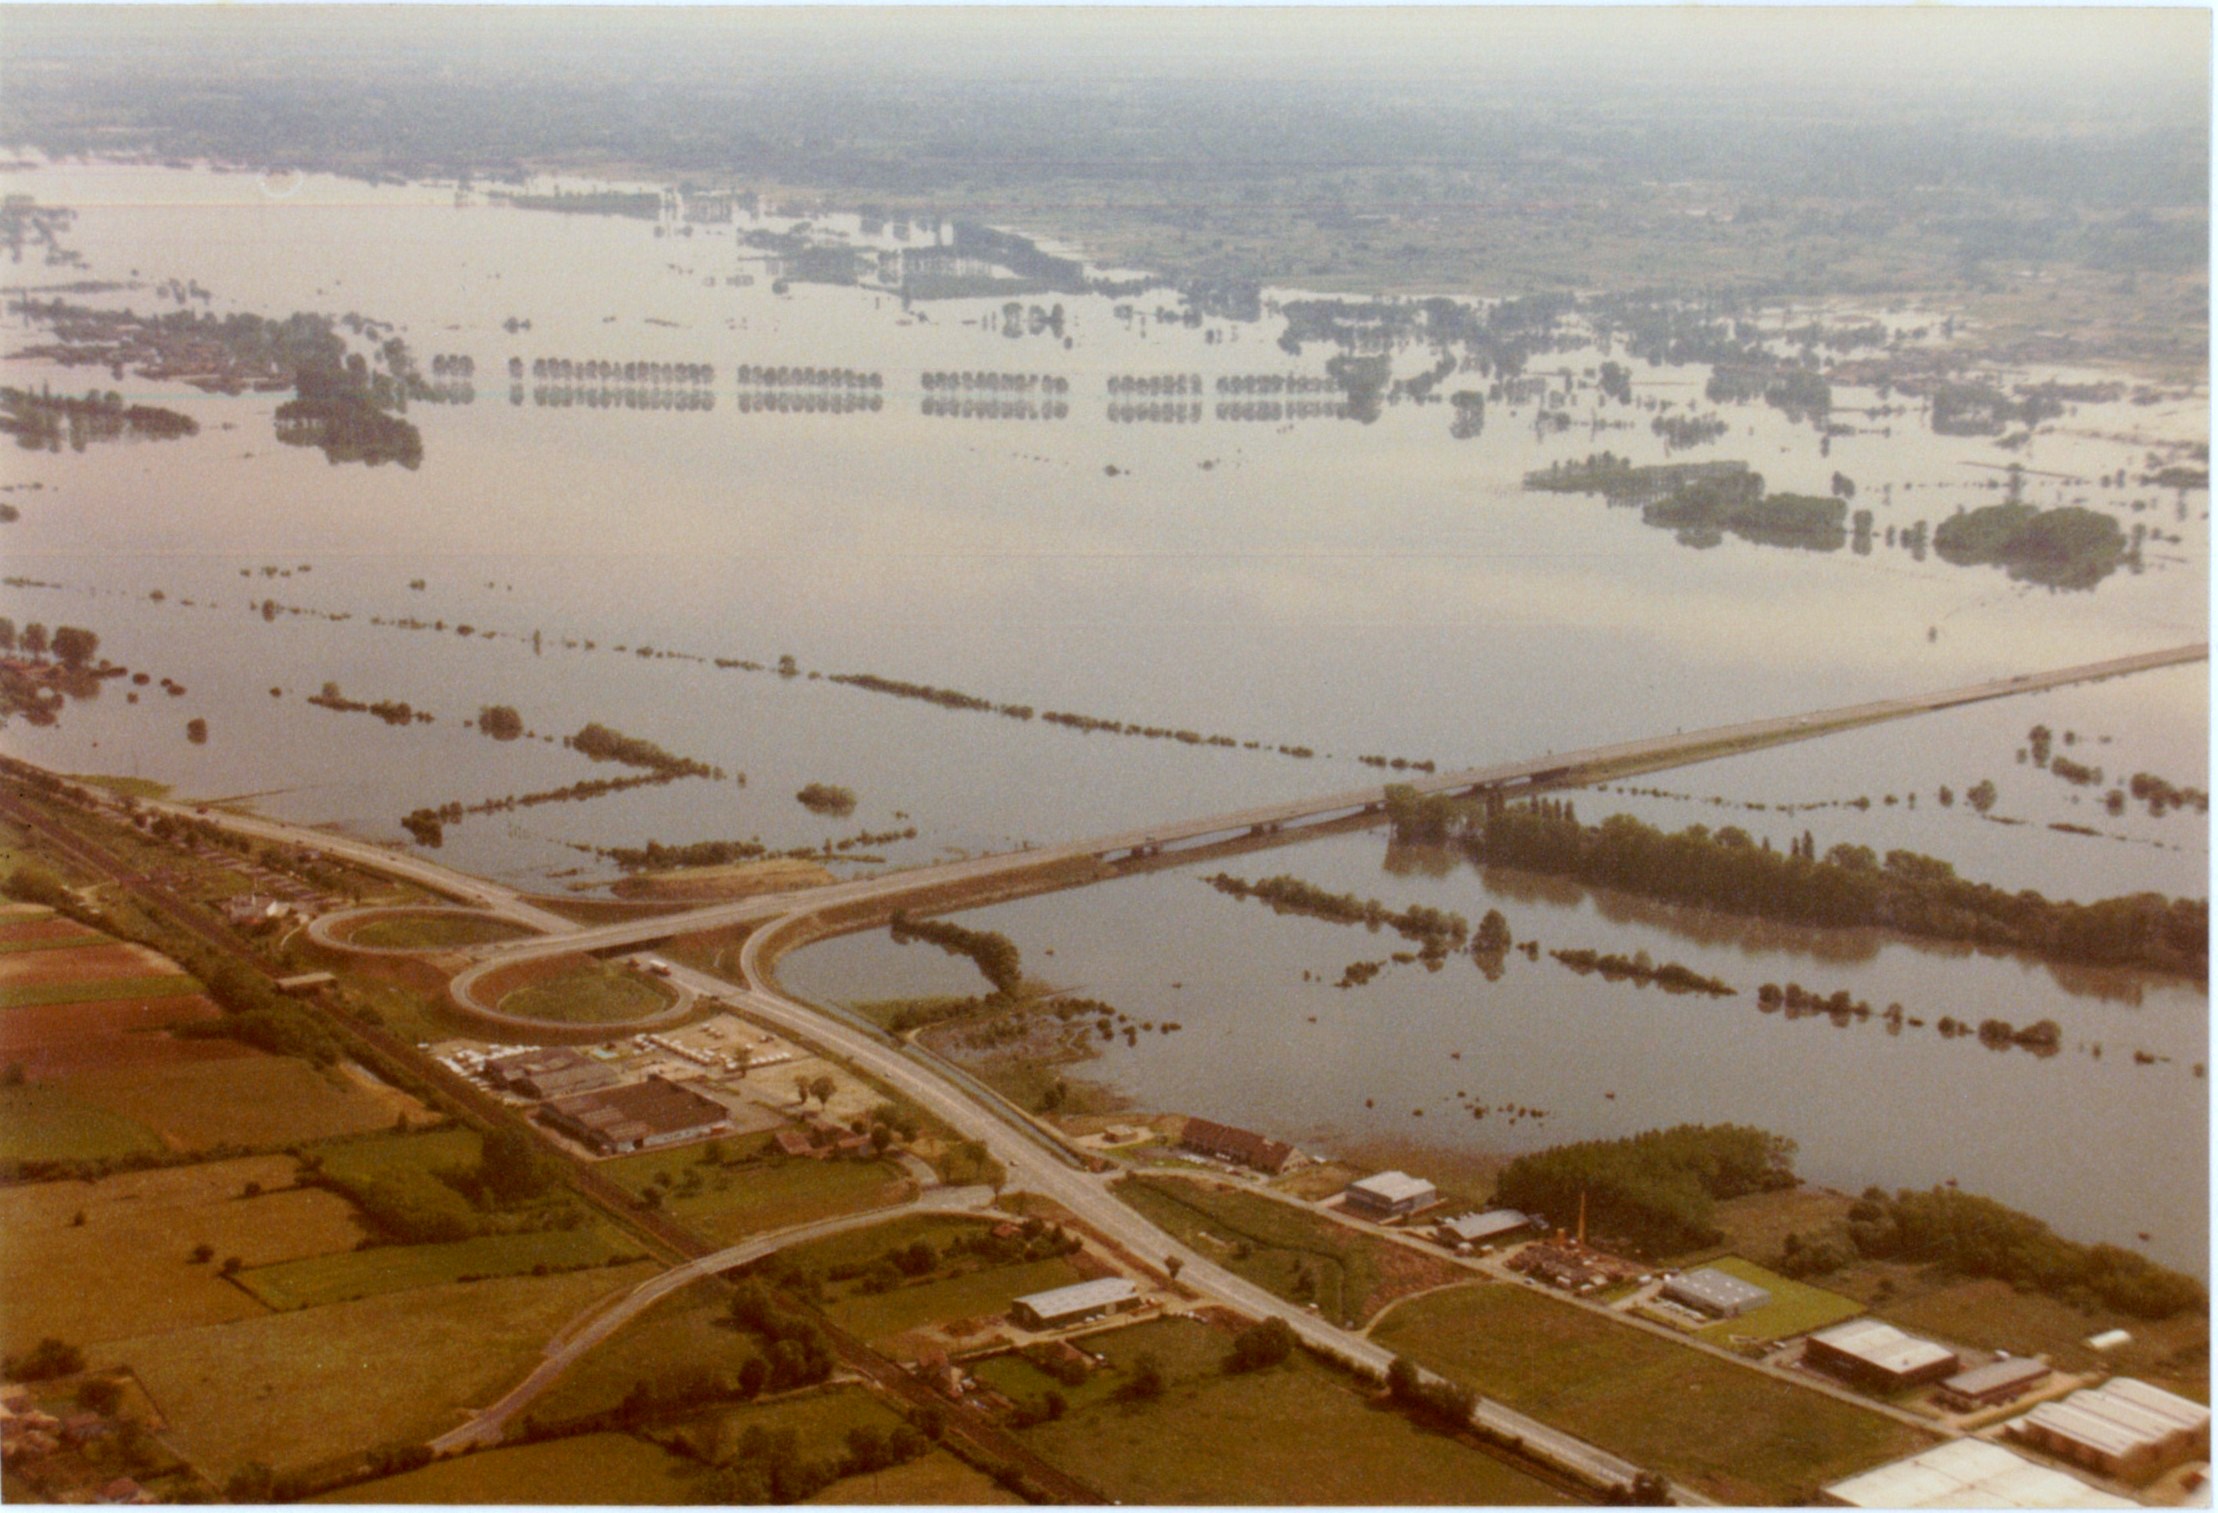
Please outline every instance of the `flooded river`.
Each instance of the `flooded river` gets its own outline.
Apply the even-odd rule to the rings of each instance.
[[[1377,421],[1230,419],[1221,380],[1322,378],[1333,348],[1282,349],[1279,320],[1186,319],[1174,294],[1012,296],[1062,321],[1035,331],[999,298],[904,302],[892,290],[786,282],[745,232],[794,233],[798,213],[707,224],[525,211],[436,187],[61,164],[13,174],[7,188],[79,212],[64,237],[82,268],[9,267],[10,288],[106,308],[177,309],[154,285],[197,280],[213,313],[314,311],[391,322],[419,358],[470,357],[474,403],[412,406],[422,467],[338,465],[272,437],[278,394],[227,395],[10,356],[7,383],[113,387],[195,417],[197,437],[8,456],[0,614],[97,630],[103,654],[185,691],[111,683],[49,727],[0,730],[5,750],[62,770],[140,774],[199,798],[251,794],[266,813],[399,840],[401,815],[611,776],[554,741],[491,742],[465,723],[494,703],[555,738],[597,721],[728,773],[448,824],[443,860],[549,889],[614,875],[595,847],[753,837],[779,848],[916,829],[849,848],[844,871],[1068,838],[1363,782],[1367,753],[1458,766],[1885,696],[2192,641],[2207,635],[2208,494],[2098,481],[2208,436],[2206,394],[2079,403],[2020,450],[1931,432],[1913,405],[1840,385],[1833,438],[1762,405],[1708,405],[1703,370],[1628,362],[1636,397],[1722,415],[1727,434],[1670,460],[1738,458],[1779,489],[1822,494],[1844,473],[1881,534],[1995,500],[2013,462],[2029,503],[2083,502],[2154,530],[2139,564],[2085,593],[2056,593],[1901,550],[1692,549],[1596,497],[1525,492],[1525,473],[1598,451],[1666,461],[1647,409],[1596,404],[1593,348],[1534,356],[1526,371],[1575,388],[1561,430],[1533,403],[1491,402],[1481,435],[1457,440],[1448,404],[1389,403]],[[1382,1132],[1506,1150],[1684,1120],[1746,1120],[1798,1138],[1806,1173],[1845,1186],[1960,1180],[2085,1235],[2196,1263],[2206,1235],[2205,993],[2180,984],[2064,983],[2044,968],[1887,942],[1753,934],[1470,871],[1395,867],[1378,835],[1313,842],[1229,867],[1509,919],[1518,938],[1682,961],[1742,989],[1736,999],[1675,999],[1516,957],[1492,984],[1469,962],[1392,968],[1360,991],[1321,986],[1386,942],[1222,897],[1177,871],[976,914],[1016,938],[1035,971],[1184,1030],[1114,1047],[1088,1070],[1138,1099],[1318,1141]],[[1580,794],[1583,819],[1622,809],[1653,821],[1930,851],[1972,877],[2064,897],[2208,891],[2205,818],[2102,810],[2101,793],[2138,770],[2206,787],[2207,671],[2191,668],[1953,712],[1640,780],[1660,793]],[[2067,1046],[2047,1061],[1915,1031],[1759,1015],[1757,983],[1791,979],[1925,1014],[2058,1021]],[[557,407],[506,376],[547,358],[710,364],[712,410]],[[817,947],[788,963],[789,982],[832,999],[932,990],[952,967],[878,937]],[[879,408],[805,415],[740,408],[741,365],[824,366],[877,376]],[[1016,705],[1232,739],[1226,746],[1118,735],[887,696],[830,680],[861,672]],[[940,413],[937,374],[1026,374],[1068,405],[1059,419],[987,420]],[[2106,775],[2079,789],[2017,755],[2039,721]],[[356,701],[405,700],[436,718],[399,727],[305,702],[328,682]],[[1179,423],[1132,419],[1130,380],[1184,381]],[[792,797],[812,780],[853,789],[852,816],[820,818]],[[819,214],[810,234],[895,252],[889,231]],[[1988,817],[1938,799],[1987,779],[1999,794]],[[1468,1103],[1546,1109],[1546,1118],[1471,1117]],[[7,352],[42,339],[11,315]]]

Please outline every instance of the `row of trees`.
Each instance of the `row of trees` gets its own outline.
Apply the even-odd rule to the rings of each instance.
[[[0,654],[21,653],[34,659],[52,658],[65,668],[74,671],[84,669],[97,654],[100,639],[96,632],[80,627],[60,625],[50,632],[42,622],[30,622],[19,630],[12,618],[0,617]]]
[[[1859,1256],[1933,1264],[1962,1276],[1992,1278],[2041,1291],[2078,1305],[2103,1304],[2140,1318],[2159,1319],[2208,1307],[2208,1290],[2201,1281],[2116,1246],[2079,1244],[2056,1235],[2040,1220],[1982,1196],[1941,1185],[1928,1190],[1900,1190],[1892,1194],[1869,1187],[1849,1210],[1845,1236],[1787,1237],[1781,1268],[1793,1276],[1823,1275]]]
[[[996,932],[972,930],[947,920],[918,920],[903,911],[896,911],[891,920],[891,939],[898,945],[914,940],[932,943],[950,954],[968,956],[1000,996],[1011,996],[1022,981],[1021,957],[1017,946],[1007,937]]]
[[[1398,808],[1416,819],[1410,840],[1455,828],[1472,860],[1583,880],[1655,898],[1801,924],[1890,928],[1918,936],[2018,949],[2065,961],[2154,968],[2208,979],[2208,901],[2141,893],[2084,903],[2050,900],[2032,889],[2013,892],[1958,877],[1950,863],[1905,850],[1890,850],[1883,859],[1866,846],[1837,844],[1825,856],[1780,854],[1733,825],[1712,832],[1700,824],[1671,834],[1624,814],[1584,827],[1567,808],[1504,807],[1484,815],[1447,818],[1423,801],[1405,796]]]

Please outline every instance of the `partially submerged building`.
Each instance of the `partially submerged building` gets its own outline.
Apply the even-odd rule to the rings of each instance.
[[[2108,1476],[2141,1481],[2188,1460],[2209,1455],[2211,1411],[2208,1407],[2131,1378],[2115,1378],[2099,1387],[2080,1390],[2061,1400],[2040,1404],[2008,1426],[2008,1433],[2044,1452]]]
[[[1714,1267],[1706,1267],[1668,1278],[1662,1288],[1663,1297],[1716,1319],[1726,1319],[1740,1316],[1769,1303],[1772,1297],[1769,1290]]]
[[[1135,1283],[1123,1277],[1104,1277],[1018,1298],[1012,1304],[1012,1318],[1023,1327],[1034,1330],[1066,1326],[1133,1307],[1140,1301]]]
[[[1379,1219],[1403,1217],[1430,1207],[1439,1201],[1437,1191],[1432,1183],[1396,1170],[1378,1173],[1349,1184],[1343,1191],[1343,1207],[1364,1217]]]
[[[1939,1380],[1958,1371],[1962,1363],[1954,1351],[1911,1335],[1875,1319],[1857,1319],[1811,1335],[1805,1345],[1803,1362],[1873,1391],[1888,1392]]]
[[[721,1103],[659,1076],[651,1076],[643,1081],[560,1099],[542,1105],[539,1116],[556,1130],[584,1143],[600,1154],[613,1154],[679,1144],[730,1130],[731,1114]]]

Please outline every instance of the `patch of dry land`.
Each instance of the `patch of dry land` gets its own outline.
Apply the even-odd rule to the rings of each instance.
[[[824,885],[835,881],[834,875],[821,864],[794,858],[771,858],[743,863],[685,868],[626,877],[613,884],[610,890],[617,898],[678,901],[718,901]]]

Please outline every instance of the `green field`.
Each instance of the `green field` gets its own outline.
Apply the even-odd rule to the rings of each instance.
[[[395,1121],[394,1105],[337,1071],[320,1071],[298,1058],[251,1055],[73,1075],[67,1085],[87,1099],[150,1128],[171,1148],[190,1151],[222,1146],[258,1148],[283,1146],[388,1127]]]
[[[1114,1363],[1079,1389],[1060,1389],[1072,1405],[1065,1417],[1022,1431],[1027,1445],[1120,1502],[1143,1504],[1552,1505],[1566,1501],[1550,1487],[1451,1438],[1419,1427],[1330,1369],[1299,1355],[1285,1365],[1236,1377],[1222,1372],[1230,1337],[1197,1322],[1173,1318],[1093,1336],[1084,1342]],[[1168,1385],[1161,1399],[1138,1403],[1119,1401],[1114,1393],[1142,1353],[1156,1357]]]
[[[456,911],[435,912],[369,920],[355,927],[346,938],[350,944],[381,949],[425,949],[456,948],[518,939],[532,933],[520,925],[485,915]]]
[[[353,1504],[560,1505],[683,1505],[702,1501],[697,1485],[708,1469],[625,1433],[601,1433],[464,1455],[392,1477],[348,1487],[312,1501]]]
[[[216,1323],[263,1314],[261,1304],[218,1274],[222,1260],[235,1255],[251,1266],[348,1251],[361,1235],[352,1206],[333,1192],[290,1187],[296,1164],[287,1157],[258,1157],[118,1175],[93,1183],[53,1182],[0,1189],[0,1297],[0,1342],[12,1353],[49,1334],[79,1344]],[[191,1253],[202,1243],[212,1248],[211,1261],[196,1264]],[[243,1197],[248,1182],[265,1189],[256,1197]]]
[[[43,1161],[93,1161],[165,1149],[162,1140],[144,1125],[55,1084],[27,1084],[0,1088],[0,1160]]]
[[[472,1170],[480,1164],[483,1143],[476,1131],[458,1125],[449,1127],[403,1134],[392,1132],[319,1144],[313,1151],[327,1173],[342,1180],[359,1181],[411,1171]]]
[[[0,1009],[120,999],[163,997],[199,993],[202,985],[189,976],[173,973],[125,978],[83,979],[41,984],[20,984],[0,987]]]
[[[1851,1299],[1777,1274],[1738,1257],[1724,1256],[1705,1264],[1771,1291],[1771,1302],[1737,1318],[1721,1320],[1696,1332],[1702,1338],[1718,1345],[1731,1345],[1737,1339],[1768,1341],[1790,1338],[1837,1324],[1864,1312],[1862,1305]]]
[[[541,1266],[550,1272],[570,1271],[608,1264],[613,1258],[644,1259],[634,1247],[621,1246],[599,1226],[484,1236],[451,1243],[384,1247],[299,1260],[243,1271],[236,1282],[273,1310],[313,1307],[432,1285],[532,1273]]]
[[[1385,1315],[1372,1330],[1374,1340],[1440,1373],[1722,1501],[1777,1504],[1806,1501],[1824,1484],[1925,1447],[1933,1438],[1890,1419],[1511,1284],[1477,1284],[1410,1300]]]
[[[87,1351],[95,1367],[130,1366],[162,1409],[172,1445],[218,1482],[249,1461],[264,1460],[280,1470],[312,1464],[372,1445],[423,1441],[458,1423],[464,1409],[486,1405],[514,1384],[540,1359],[547,1340],[589,1304],[639,1283],[655,1268],[636,1264],[557,1276],[426,1287],[358,1301],[113,1341]]]
[[[59,949],[68,949],[105,944],[110,938],[92,931],[74,935],[33,940],[0,942],[0,955],[20,954]]]
[[[904,1286],[879,1294],[855,1292],[829,1305],[827,1311],[835,1323],[868,1341],[879,1341],[908,1330],[974,1317],[1006,1315],[1014,1298],[1078,1282],[1083,1278],[1067,1259],[1056,1259],[998,1267],[955,1277]]]
[[[728,1460],[746,1431],[757,1427],[773,1434],[791,1430],[803,1458],[834,1458],[844,1453],[846,1435],[852,1428],[867,1427],[884,1433],[903,1421],[900,1415],[859,1387],[839,1386],[811,1391],[772,1402],[719,1407],[688,1421],[679,1432],[705,1459]]]
[[[648,1017],[670,1007],[676,1001],[673,992],[637,971],[620,964],[595,961],[590,967],[582,967],[523,986],[503,996],[496,1007],[505,1014],[559,1024],[619,1024]]]
[[[1395,1282],[1425,1284],[1450,1280],[1462,1274],[1458,1269],[1274,1199],[1209,1183],[1162,1177],[1133,1177],[1116,1184],[1116,1194],[1162,1228],[1230,1270],[1292,1302],[1315,1302],[1324,1317],[1347,1326],[1361,1322],[1393,1295],[1412,1288]],[[1299,1279],[1305,1274],[1312,1280],[1306,1289]]]
[[[844,1266],[869,1264],[888,1251],[922,1240],[942,1251],[951,1243],[989,1227],[991,1221],[960,1216],[928,1213],[909,1213],[867,1228],[851,1230],[789,1247],[780,1253],[782,1261],[823,1272]]]
[[[944,1450],[936,1450],[918,1459],[893,1468],[840,1480],[808,1500],[811,1504],[825,1505],[950,1506],[1008,1505],[1023,1502],[984,1474]]]
[[[912,1189],[907,1177],[891,1162],[842,1159],[822,1161],[761,1154],[771,1149],[768,1135],[758,1135],[720,1141],[714,1146],[650,1152],[604,1161],[598,1170],[638,1195],[660,1190],[662,1207],[683,1222],[716,1239],[729,1242],[754,1234],[900,1202]],[[734,1158],[757,1157],[742,1164],[711,1165],[702,1158],[717,1149]]]
[[[962,1275],[928,1277],[876,1294],[860,1290],[855,1280],[827,1283],[826,1311],[836,1324],[867,1340],[880,1341],[905,1331],[966,1318],[1003,1315],[1013,1298],[1083,1280],[1068,1260],[1058,1258],[1029,1263],[996,1266]],[[820,1274],[842,1267],[866,1265],[890,1250],[922,1240],[944,1252],[953,1241],[987,1227],[983,1220],[914,1213],[865,1230],[852,1231],[790,1248],[780,1254],[779,1264],[810,1269]],[[976,1264],[976,1257],[968,1257],[957,1264]]]
[[[709,1278],[686,1287],[660,1300],[582,1356],[531,1405],[530,1415],[543,1423],[557,1425],[618,1406],[635,1386],[672,1377],[704,1373],[720,1380],[733,1378],[748,1359],[762,1353],[756,1339],[729,1323],[729,1292],[722,1282]]]

